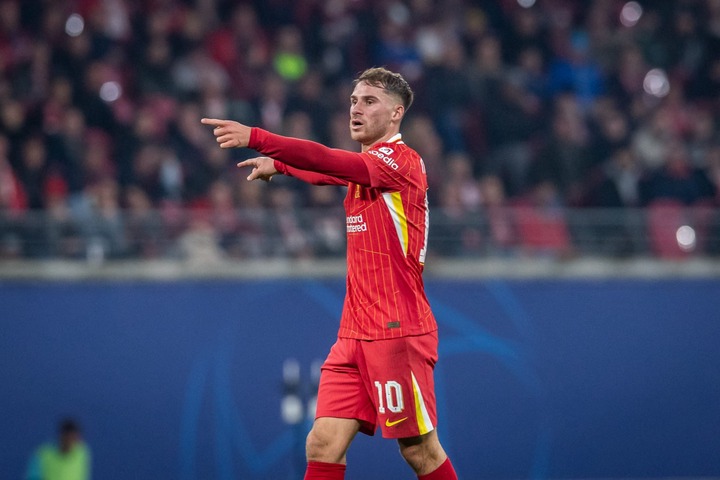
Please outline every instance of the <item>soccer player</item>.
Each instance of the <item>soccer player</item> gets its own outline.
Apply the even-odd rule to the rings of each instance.
[[[306,441],[307,467],[305,480],[332,480],[344,478],[348,448],[358,431],[372,436],[379,425],[383,437],[397,439],[402,455],[421,480],[457,479],[457,475],[439,441],[436,430],[436,405],[433,376],[438,344],[437,325],[424,291],[422,276],[428,236],[427,180],[422,158],[402,141],[400,124],[413,99],[413,91],[402,76],[382,68],[370,68],[355,80],[350,102],[350,135],[362,146],[359,153],[329,148],[314,142],[281,136],[233,121],[203,118],[201,123],[215,127],[213,132],[221,148],[248,147],[266,155],[241,162],[238,167],[253,167],[247,180],[269,180],[277,173],[292,176],[315,185],[346,185],[347,263],[346,295],[337,339],[322,367],[315,421]]]

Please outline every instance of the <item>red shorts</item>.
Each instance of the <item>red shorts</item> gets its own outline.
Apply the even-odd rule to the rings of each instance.
[[[350,418],[359,420],[361,424],[360,432],[373,436],[379,423],[384,438],[404,438],[422,435],[432,431],[436,424],[436,402],[434,390],[433,371],[437,360],[438,338],[436,331],[427,334],[383,340],[367,341],[338,337],[322,367],[318,396],[316,418],[325,417]]]

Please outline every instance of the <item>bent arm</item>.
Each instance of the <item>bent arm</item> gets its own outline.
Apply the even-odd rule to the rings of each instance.
[[[315,142],[287,137],[271,133],[262,129],[254,127],[251,131],[248,147],[275,159],[277,163],[283,164],[293,170],[288,170],[292,176],[308,181],[306,178],[316,178],[308,173],[324,174],[326,179],[330,177],[370,187],[371,180],[368,168],[360,153],[349,152],[344,150],[330,148]]]

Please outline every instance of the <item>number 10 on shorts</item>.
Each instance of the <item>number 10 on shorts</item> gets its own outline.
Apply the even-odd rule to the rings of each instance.
[[[403,411],[404,407],[403,393],[401,385],[397,381],[389,380],[384,385],[378,381],[374,382],[378,395],[378,410],[380,414],[384,414],[386,411],[385,405],[393,413],[399,413]]]

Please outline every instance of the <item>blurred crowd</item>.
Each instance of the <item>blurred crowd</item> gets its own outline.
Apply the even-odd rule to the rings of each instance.
[[[348,109],[352,78],[367,67],[383,65],[402,73],[416,90],[416,100],[403,125],[404,140],[421,154],[428,169],[436,250],[448,255],[514,251],[518,245],[561,254],[571,252],[577,236],[614,239],[611,254],[634,253],[633,230],[651,220],[614,219],[610,228],[591,230],[568,227],[564,212],[596,212],[607,207],[630,212],[658,207],[661,218],[693,212],[696,233],[720,238],[716,215],[720,202],[720,0],[633,1],[613,0],[252,0],[0,0],[0,257],[104,258],[186,256],[199,258],[343,255],[344,245],[341,188],[312,187],[285,178],[269,185],[250,183],[233,165],[254,152],[220,150],[200,117],[231,118],[286,135],[316,140],[337,148],[357,150],[348,133]]]

